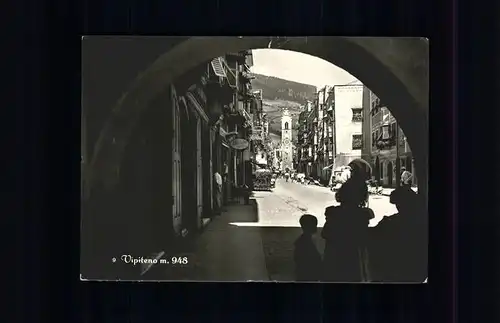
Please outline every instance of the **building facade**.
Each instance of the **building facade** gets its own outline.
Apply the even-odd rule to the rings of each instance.
[[[335,139],[336,141],[335,130],[335,102],[334,87],[326,86],[318,92],[318,101],[315,105],[317,108],[317,137],[318,137],[316,151],[318,155],[316,162],[316,173],[320,180],[326,184],[330,177],[332,166],[334,162],[337,149]]]
[[[196,69],[173,84],[171,89],[173,141],[172,146],[172,215],[174,232],[176,236],[184,237],[196,234],[213,214],[214,200],[214,186],[213,179],[215,172],[220,172],[224,181],[223,188],[224,204],[230,203],[235,186],[251,185],[251,175],[248,175],[248,164],[251,147],[236,147],[234,143],[249,142],[254,120],[252,116],[259,110],[257,100],[250,87],[249,66],[247,62],[251,62],[251,51],[245,51],[240,53],[232,53],[213,59],[208,65]],[[193,204],[193,191],[196,198]]]
[[[417,179],[413,156],[405,135],[399,126],[396,120],[387,107],[374,93],[365,88],[369,94],[367,101],[370,107],[369,113],[365,113],[365,117],[364,126],[366,145],[363,151],[364,158],[371,163],[373,171],[372,177],[378,181],[382,186],[389,187],[398,187],[400,178],[401,167],[404,167],[413,174],[413,184],[417,185]]]
[[[361,158],[361,153],[363,145],[362,119],[363,113],[363,85],[360,83],[353,84],[334,86],[334,127],[336,150],[335,159],[333,169],[349,164],[352,160]]]
[[[353,160],[362,157],[362,151],[364,146],[363,131],[364,100],[366,93],[362,84],[357,81],[344,85],[326,86],[318,91],[316,98],[305,107],[299,116],[299,125],[297,143],[298,147],[297,154],[297,162],[299,171],[309,176],[317,178],[327,185],[333,170],[346,165]]]
[[[255,170],[257,166],[264,167],[269,166],[270,160],[270,153],[268,145],[269,139],[269,124],[267,120],[267,116],[263,113],[262,94],[262,90],[253,91],[255,108],[252,111],[252,129],[250,138],[252,154],[251,158],[254,163],[252,169]]]
[[[297,156],[296,154],[297,162],[296,160],[298,173],[303,173],[310,177],[312,172],[313,160],[313,125],[312,123],[314,115],[314,101],[307,101],[306,105],[302,107],[302,111],[299,115],[298,122],[298,129],[296,142],[297,148]]]
[[[327,184],[333,170],[337,169],[348,164],[355,159],[363,159],[370,163],[373,171],[372,176],[382,185],[386,187],[396,187],[399,183],[401,167],[404,167],[413,174],[413,184],[417,185],[417,180],[412,153],[404,134],[387,107],[368,88],[358,81],[344,85],[328,86],[319,90],[314,101],[305,106],[299,116],[297,143],[297,167],[298,171],[320,180],[323,184]]]

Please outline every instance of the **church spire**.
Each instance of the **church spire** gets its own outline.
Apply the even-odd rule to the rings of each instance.
[[[292,134],[292,118],[287,107],[282,109],[282,115],[281,144],[281,148],[282,162],[281,166],[283,171],[293,169],[293,157]]]

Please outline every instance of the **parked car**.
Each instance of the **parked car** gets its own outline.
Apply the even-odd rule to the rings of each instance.
[[[267,169],[259,169],[253,174],[255,175],[254,182],[254,190],[258,191],[261,190],[270,190],[274,188],[275,182],[274,175],[273,177],[273,172]]]

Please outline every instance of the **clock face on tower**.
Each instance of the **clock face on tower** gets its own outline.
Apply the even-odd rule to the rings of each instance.
[[[289,138],[285,138],[283,142],[285,146],[287,146],[291,143],[290,142]]]

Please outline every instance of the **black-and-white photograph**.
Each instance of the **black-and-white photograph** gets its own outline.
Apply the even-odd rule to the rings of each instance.
[[[82,41],[81,187],[81,280],[153,281],[395,283],[425,283],[428,278],[428,184],[429,40],[424,38],[342,37],[319,36],[305,37],[249,37],[83,36]]]

